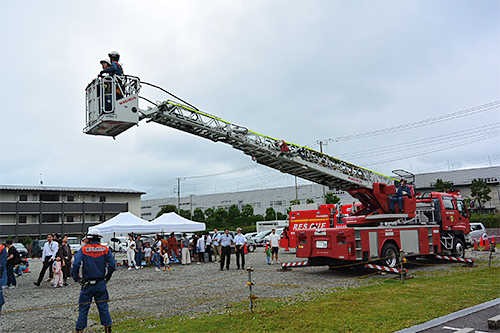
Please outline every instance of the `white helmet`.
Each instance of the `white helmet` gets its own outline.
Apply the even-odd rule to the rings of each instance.
[[[95,228],[90,228],[86,236],[86,238],[102,238],[102,235],[99,229]]]
[[[120,57],[119,53],[117,51],[113,51],[109,53],[108,56],[109,56],[111,60],[115,60],[118,61]]]
[[[101,65],[103,63],[108,63],[106,64],[111,65],[110,61],[106,59],[102,59],[104,60],[100,60]]]

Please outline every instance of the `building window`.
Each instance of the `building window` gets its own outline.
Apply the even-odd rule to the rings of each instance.
[[[91,197],[91,202],[96,202],[96,197],[97,196],[93,195]]]
[[[100,223],[101,222],[104,222],[105,221],[105,217],[102,216],[104,215],[99,215],[98,219]]]
[[[141,207],[141,209],[145,209],[152,208],[151,206],[145,206]]]
[[[59,201],[59,196],[58,194],[42,193],[40,195],[40,201]]]
[[[249,204],[255,208],[260,208],[261,206],[261,202],[253,202],[255,203],[251,203]]]
[[[18,223],[26,224],[27,222],[27,216],[25,215],[20,215],[19,218]]]
[[[98,197],[99,201],[100,202],[106,202],[106,196],[100,196]]]
[[[67,201],[70,202],[74,202],[75,200],[75,196],[71,195],[68,195],[67,197]]]
[[[42,214],[42,223],[55,223],[60,222],[59,219],[59,215],[57,214]]]
[[[26,194],[22,194],[24,195],[19,195],[19,201],[27,201],[28,199],[28,195]]]
[[[74,215],[67,215],[66,218],[66,222],[75,222],[75,218]]]

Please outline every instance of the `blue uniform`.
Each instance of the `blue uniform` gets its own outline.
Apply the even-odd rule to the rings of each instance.
[[[72,278],[77,282],[81,279],[79,275],[80,267],[83,263],[82,276],[84,280],[90,283],[82,286],[79,301],[79,315],[76,327],[76,331],[80,331],[85,329],[87,325],[87,317],[91,302],[94,298],[99,312],[101,324],[105,326],[111,326],[112,322],[108,307],[109,294],[106,287],[106,283],[111,277],[116,268],[116,262],[108,247],[101,244],[97,241],[92,241],[91,243],[84,246],[76,253],[71,273]]]
[[[411,188],[408,186],[400,186],[397,191],[395,197],[391,198],[389,208],[390,212],[394,212],[394,205],[397,201],[400,212],[400,214],[403,210],[403,197],[405,196],[409,196],[407,197],[411,198]],[[403,194],[403,192],[405,192],[408,194]]]
[[[107,73],[111,75],[123,75],[123,70],[120,64],[115,61],[113,61],[110,67],[102,70],[101,73]]]

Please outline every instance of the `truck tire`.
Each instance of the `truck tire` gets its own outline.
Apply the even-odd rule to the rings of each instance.
[[[465,256],[465,246],[464,242],[461,238],[455,237],[453,241],[453,244],[452,255],[459,258],[464,258]]]
[[[381,265],[386,266],[393,268],[398,265],[400,261],[399,252],[396,246],[391,243],[386,243],[383,247],[381,252],[381,256],[379,257],[384,258],[380,260]]]
[[[247,251],[250,252],[254,252],[255,250],[255,246],[253,245],[247,245]]]

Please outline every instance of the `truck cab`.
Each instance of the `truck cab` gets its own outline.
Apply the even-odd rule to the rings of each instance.
[[[472,246],[472,241],[469,236],[470,230],[469,215],[464,200],[456,190],[450,190],[445,193],[437,192],[425,192],[417,201],[417,207],[421,209],[424,204],[431,204],[433,210],[425,214],[431,222],[432,220],[440,226],[440,230],[443,240],[443,245],[448,249],[461,240],[466,247]]]

